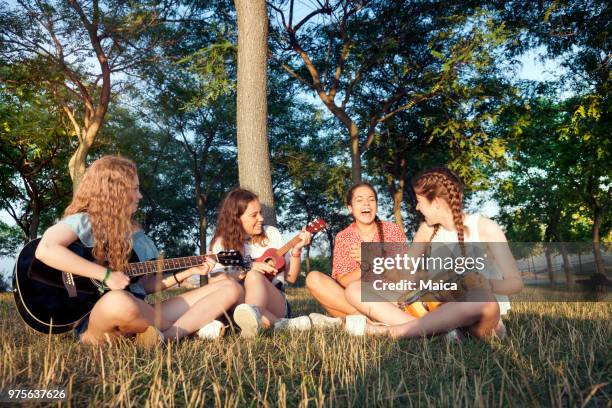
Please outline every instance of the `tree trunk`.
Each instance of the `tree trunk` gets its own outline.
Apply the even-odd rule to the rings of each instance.
[[[553,239],[556,235],[556,229],[560,212],[560,208],[555,208],[552,214],[548,220],[548,224],[545,231],[544,236],[545,252],[548,272],[549,278],[551,285],[555,284],[554,274],[551,257],[550,249]]]
[[[68,164],[69,169],[69,173],[73,184],[73,196],[75,195],[79,184],[85,172],[86,168],[86,160],[89,149],[89,146],[82,142],[78,146],[76,150],[71,157]]]
[[[574,283],[572,275],[572,268],[567,250],[565,243],[561,243],[561,251],[563,262],[563,267],[566,280],[566,285],[571,287]]]
[[[32,216],[31,221],[29,227],[28,235],[28,239],[31,240],[36,239],[38,235],[38,228],[40,221],[40,204],[38,198],[34,198],[32,201]]]
[[[403,218],[401,212],[401,205],[403,200],[405,187],[406,172],[407,160],[402,156],[399,160],[399,174],[397,177],[397,187],[395,187],[395,181],[393,178],[390,180],[391,192],[393,199],[393,211],[396,224],[400,227],[402,231],[405,231],[405,227],[403,222]]]
[[[353,121],[349,128],[350,141],[351,163],[351,176],[353,184],[359,183],[362,181],[361,174],[361,159],[359,141],[359,134],[357,126]]]
[[[553,267],[552,268],[552,263],[550,251],[547,244],[547,248],[545,250],[545,254],[547,266],[548,275],[551,286],[555,284]]]
[[[251,190],[259,196],[266,225],[277,225],[272,186],[267,128],[267,52],[268,20],[266,4],[265,0],[234,0],[238,19],[238,56],[237,87],[237,136],[239,179],[241,187]]]
[[[73,195],[76,194],[79,184],[86,170],[86,160],[88,153],[96,138],[99,131],[102,127],[109,104],[110,100],[110,73],[106,72],[110,69],[102,67],[104,81],[102,85],[99,105],[91,115],[91,118],[85,120],[86,124],[79,139],[79,144],[76,151],[71,157],[68,164],[70,176],[73,183]],[[78,133],[79,128],[75,125],[75,129]]]
[[[333,271],[332,269],[333,267],[333,263],[334,243],[334,236],[330,229],[325,229],[329,243],[330,250],[329,261],[330,271],[334,272]]]
[[[594,258],[595,266],[595,272],[600,274],[605,275],[605,268],[603,260],[601,253],[600,242],[600,230],[602,219],[601,212],[596,209],[594,211],[594,220],[592,230],[592,241]]]
[[[207,253],[207,235],[208,219],[204,213],[200,212],[200,208],[198,208],[200,214],[199,218],[199,235],[200,251],[200,255]],[[200,286],[205,286],[208,282],[208,276],[200,275]]]
[[[309,272],[310,274],[310,250],[311,246],[309,244],[306,248],[305,266],[306,270],[306,276]]]

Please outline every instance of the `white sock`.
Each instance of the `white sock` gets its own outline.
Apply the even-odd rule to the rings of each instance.
[[[317,328],[338,327],[342,325],[342,318],[332,317],[318,313],[310,313],[309,316],[312,322],[313,327]]]
[[[311,329],[312,325],[310,318],[307,316],[300,316],[295,318],[283,318],[278,320],[274,325],[274,330],[292,330],[303,331]]]
[[[365,335],[367,324],[367,320],[366,316],[360,315],[348,315],[345,319],[345,329],[347,333],[357,336],[361,336]]]

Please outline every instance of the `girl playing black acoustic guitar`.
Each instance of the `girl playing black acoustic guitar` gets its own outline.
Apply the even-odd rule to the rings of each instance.
[[[36,251],[36,257],[50,267],[66,272],[96,279],[103,282],[110,290],[97,301],[90,314],[76,326],[75,333],[85,343],[98,344],[120,336],[131,336],[141,333],[138,337],[145,344],[155,344],[165,340],[177,340],[195,332],[229,309],[243,298],[243,289],[237,282],[229,280],[208,285],[182,294],[165,301],[160,305],[161,316],[156,316],[155,309],[143,300],[146,294],[156,290],[155,276],[148,276],[133,284],[123,272],[133,249],[141,261],[156,258],[159,253],[153,243],[138,226],[133,218],[142,197],[139,190],[139,181],[135,164],[126,158],[114,156],[105,156],[95,161],[87,170],[72,201],[64,213],[64,218],[45,232]],[[212,269],[214,262],[210,260],[203,264],[171,275],[161,280],[161,291],[171,287],[196,274],[205,275]],[[93,247],[94,263],[80,257],[66,248],[77,239],[87,246]]]

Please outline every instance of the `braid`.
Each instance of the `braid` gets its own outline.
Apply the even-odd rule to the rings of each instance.
[[[375,221],[377,228],[377,230],[379,238],[379,242],[385,242],[384,236],[384,232],[382,222],[378,216],[375,217]]]
[[[376,216],[375,219],[379,240],[379,242],[383,243],[383,245],[379,246],[383,249],[382,250],[381,256],[386,258],[387,256],[387,252],[385,249],[384,241],[385,242],[384,236],[384,232],[382,222],[378,216]]]
[[[465,227],[463,221],[463,184],[458,176],[447,168],[441,167],[437,167],[423,172],[412,185],[417,194],[424,195],[430,201],[437,197],[444,199],[449,205],[457,233],[458,240],[461,250],[463,256],[465,256],[465,247],[464,243],[465,235]],[[439,230],[440,224],[436,224],[430,240],[432,240]]]
[[[456,184],[449,179],[445,179],[443,183],[444,187],[447,191],[449,200],[449,205],[451,209],[452,213],[453,219],[457,233],[459,243],[461,250],[463,256],[465,256],[464,233],[464,227],[462,213],[462,195],[460,191],[458,191]]]
[[[433,240],[435,236],[438,232],[440,227],[440,224],[436,224],[435,226],[434,224],[434,229],[430,238],[430,241],[434,241]]]

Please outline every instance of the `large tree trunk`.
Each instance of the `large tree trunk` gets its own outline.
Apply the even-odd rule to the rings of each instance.
[[[237,83],[237,136],[239,179],[241,187],[251,190],[259,196],[266,225],[277,225],[272,186],[267,128],[267,52],[268,20],[266,4],[265,0],[234,0],[238,19],[238,60]]]

